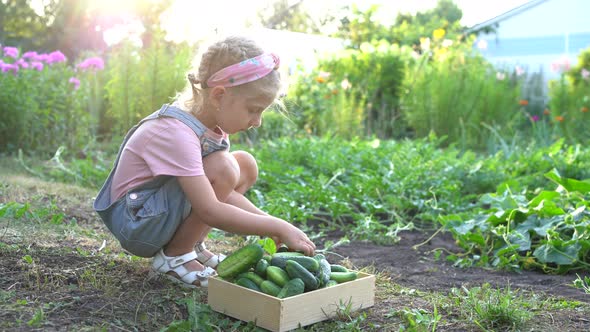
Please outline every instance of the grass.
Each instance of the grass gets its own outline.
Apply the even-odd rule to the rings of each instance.
[[[0,165],[0,329],[6,331],[45,329],[88,331],[104,330],[217,331],[259,331],[252,322],[242,322],[213,311],[207,304],[205,290],[187,291],[164,279],[148,277],[149,261],[124,253],[95,215],[90,204],[97,190],[86,186],[37,178],[26,173],[20,166],[3,158]],[[302,328],[297,331],[441,331],[450,330],[473,331],[526,330],[563,331],[570,327],[589,327],[588,314],[590,310],[588,303],[513,289],[509,286],[472,285],[450,289],[432,289],[419,285],[409,287],[398,284],[395,276],[371,266],[359,266],[363,271],[377,275],[375,307],[365,310],[352,312],[346,302],[339,303],[337,318]],[[227,252],[240,247],[245,239],[216,231],[207,243],[211,249]],[[320,242],[326,229],[310,235]],[[339,264],[352,267],[352,262],[343,257]],[[339,240],[329,240],[328,247],[336,244]],[[390,228],[397,235],[399,225]],[[370,223],[371,230],[378,226]]]
[[[460,312],[461,316],[472,321],[483,330],[518,330],[523,327],[525,323],[533,317],[532,309],[538,309],[538,304],[529,297],[524,296],[512,291],[509,286],[503,289],[494,289],[488,284],[484,284],[482,287],[454,289],[451,292],[450,299],[454,301],[455,306]]]

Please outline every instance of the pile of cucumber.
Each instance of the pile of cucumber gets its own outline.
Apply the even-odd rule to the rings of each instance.
[[[306,256],[301,253],[285,251],[275,253],[271,255],[266,254],[261,246],[257,244],[248,244],[228,256],[218,265],[217,270],[218,275],[225,280],[230,281],[247,288],[280,298],[285,298],[322,288],[333,286],[345,282],[357,279],[357,273],[339,265],[329,263],[323,254],[317,254],[313,257]]]

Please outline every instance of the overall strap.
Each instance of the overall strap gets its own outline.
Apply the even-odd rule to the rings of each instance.
[[[194,117],[188,113],[174,106],[168,104],[164,104],[160,110],[156,112],[156,117],[171,117],[176,119],[182,122],[194,131],[199,138],[206,132],[207,128],[198,120]]]

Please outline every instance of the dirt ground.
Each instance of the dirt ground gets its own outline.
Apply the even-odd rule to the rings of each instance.
[[[67,229],[58,234],[44,238],[35,235],[40,224],[32,225],[31,232],[15,230],[10,222],[0,219],[0,330],[7,331],[62,331],[81,330],[85,326],[102,326],[106,331],[135,330],[146,331],[159,330],[174,320],[186,319],[186,311],[178,300],[188,294],[159,281],[148,278],[149,263],[144,260],[137,262],[123,255],[91,208],[91,197],[86,191],[63,195],[65,189],[19,178],[8,180],[0,190],[0,202],[33,200],[41,197],[41,203],[49,197],[54,204],[63,208],[67,220],[74,218],[88,237]],[[433,308],[426,298],[413,296],[399,288],[414,289],[418,291],[446,294],[453,288],[480,286],[485,283],[530,293],[537,297],[562,299],[581,302],[585,309],[569,308],[537,313],[534,331],[590,331],[589,307],[590,295],[571,286],[576,275],[551,275],[529,271],[515,273],[473,268],[457,268],[444,259],[444,254],[436,260],[433,249],[443,248],[451,252],[460,252],[451,235],[441,232],[415,250],[413,246],[425,242],[432,234],[416,231],[398,233],[401,239],[396,245],[384,246],[363,242],[353,242],[333,248],[326,256],[330,262],[345,263],[356,268],[372,268],[379,277],[375,306],[367,311],[366,321],[374,327],[361,330],[374,331],[399,331],[400,321],[391,316],[392,309],[419,307]],[[437,331],[461,331],[472,330],[472,326],[449,319],[438,325]],[[211,250],[226,252],[236,243],[223,237],[209,241]],[[107,260],[95,254],[104,237],[115,259]],[[335,240],[339,234],[331,234],[316,242],[321,249],[326,239]],[[35,263],[26,265],[22,258],[31,255]],[[206,303],[206,291],[199,293],[201,302]],[[326,331],[315,328],[311,331]]]
[[[435,236],[427,243],[413,250],[413,246],[427,241],[431,234],[415,231],[400,232],[401,241],[393,246],[379,246],[364,242],[353,242],[346,245],[337,247],[333,251],[349,259],[356,266],[363,266],[374,265],[378,271],[387,271],[391,277],[391,281],[406,287],[439,292],[446,292],[452,288],[480,286],[484,283],[488,283],[496,287],[504,287],[509,284],[512,289],[519,289],[543,293],[549,296],[562,297],[590,303],[590,294],[585,294],[582,290],[572,287],[572,282],[576,277],[575,273],[566,275],[550,275],[532,271],[524,271],[520,273],[506,272],[477,268],[463,268],[455,267],[444,259],[445,254],[441,255],[440,259],[436,260],[433,253],[434,249],[443,248],[458,254],[460,251],[450,233],[440,233]],[[578,273],[578,275],[590,275],[587,273]]]

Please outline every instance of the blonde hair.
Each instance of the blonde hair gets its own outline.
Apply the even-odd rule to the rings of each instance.
[[[201,55],[196,56],[201,59],[196,66],[187,75],[189,82],[182,92],[176,98],[179,104],[185,111],[199,113],[205,105],[210,89],[203,88],[201,83],[206,81],[216,72],[226,67],[257,56],[262,54],[265,51],[254,41],[245,37],[237,36],[231,36],[210,45]],[[227,89],[242,94],[254,94],[267,96],[275,100],[281,87],[281,80],[278,70],[273,70],[272,72],[260,79],[238,86],[226,88]]]

